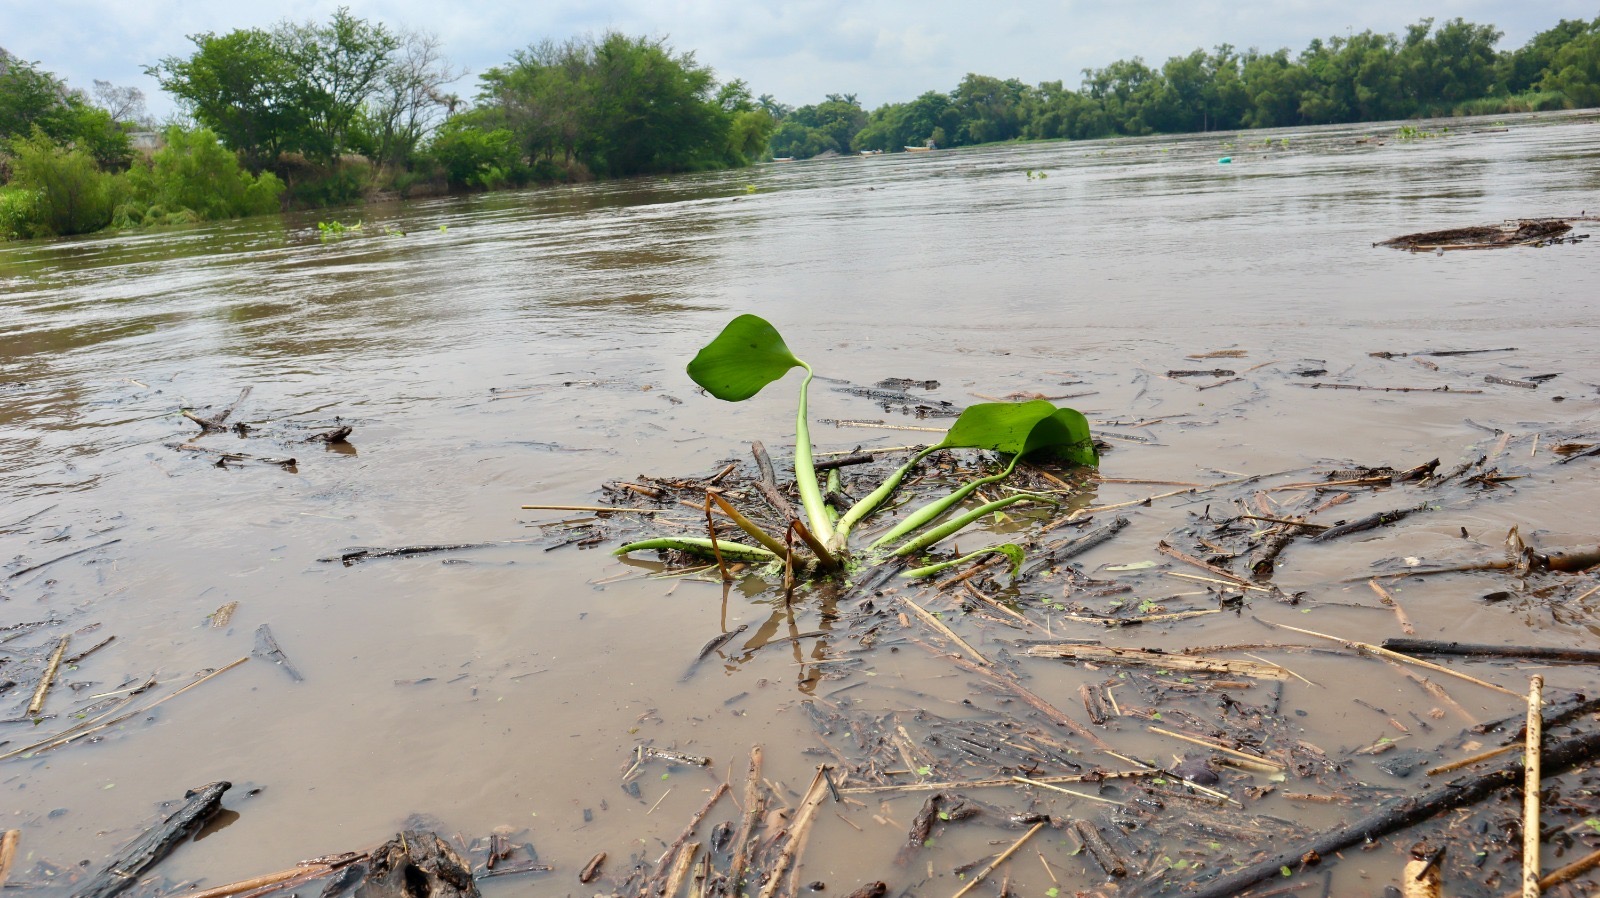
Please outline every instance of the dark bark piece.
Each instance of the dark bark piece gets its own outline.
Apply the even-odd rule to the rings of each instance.
[[[1016,578],[1019,582],[1087,551],[1112,538],[1130,523],[1126,517],[1118,517],[1111,522],[1053,547],[1047,548],[1042,556],[1026,565]]]
[[[1117,853],[1093,824],[1085,820],[1076,820],[1072,825],[1082,839],[1091,856],[1107,875],[1118,878],[1127,876],[1129,871],[1127,864]]]
[[[601,851],[592,858],[579,873],[579,882],[585,884],[589,883],[599,876],[603,864],[607,858],[607,852]]]
[[[896,865],[902,866],[908,863],[924,846],[931,836],[932,829],[937,821],[945,799],[944,793],[936,792],[927,798],[911,824],[906,843],[901,847],[894,860]]]
[[[1309,529],[1302,523],[1280,525],[1257,548],[1250,561],[1251,578],[1256,581],[1270,580],[1274,572],[1276,559],[1297,536]]]
[[[346,443],[348,437],[353,431],[353,427],[346,425],[316,434],[303,440],[307,442],[321,442],[327,444]]]
[[[1555,551],[1543,553],[1535,553],[1535,560],[1542,566],[1551,570],[1569,573],[1578,573],[1600,565],[1600,546],[1593,549],[1579,549]]]
[[[1082,684],[1079,688],[1080,695],[1092,723],[1096,725],[1105,725],[1109,719],[1107,704],[1098,685],[1092,684]]]
[[[388,548],[374,547],[354,547],[343,551],[340,555],[318,559],[323,562],[342,562],[346,567],[361,561],[375,558],[396,557],[488,547],[497,543],[472,543],[470,544],[445,544],[408,546]]]
[[[287,469],[295,467],[298,461],[294,458],[287,458],[251,455],[247,453],[230,452],[197,445],[190,443],[171,443],[166,446],[181,451],[193,452],[217,456],[220,465],[230,461],[241,462],[254,462],[281,467]]]
[[[1425,510],[1428,506],[1424,505],[1377,513],[1351,522],[1332,527],[1311,538],[1310,542],[1326,542],[1347,535],[1394,524],[1414,513]]]
[[[283,669],[296,683],[304,680],[303,676],[282,651],[271,632],[268,624],[261,624],[255,632],[255,644],[251,655],[267,660]]]
[[[253,388],[247,385],[241,392],[236,400],[213,417],[206,418],[194,413],[189,409],[180,410],[182,416],[201,426],[203,433],[224,432],[228,429],[226,422],[239,405],[247,398]]]
[[[185,793],[186,803],[158,824],[124,847],[101,872],[73,894],[73,898],[111,898],[135,884],[143,873],[168,855],[176,845],[204,826],[221,808],[222,794],[232,786],[230,782],[220,781]]]
[[[1565,661],[1579,663],[1600,663],[1600,651],[1541,646],[1496,645],[1406,638],[1385,639],[1380,647],[1407,654],[1428,655],[1453,655],[1458,656]]]
[[[1175,378],[1197,376],[1228,377],[1236,376],[1236,371],[1228,369],[1216,368],[1218,369],[1188,370],[1168,370],[1165,375],[1170,378]]]
[[[870,453],[862,452],[815,462],[814,469],[820,472],[843,467],[871,463],[875,457]]]
[[[1302,859],[1311,853],[1327,859],[1343,849],[1394,833],[1429,819],[1442,812],[1458,808],[1482,799],[1498,790],[1520,784],[1523,778],[1522,760],[1520,756],[1483,775],[1456,781],[1427,795],[1406,798],[1390,804],[1381,810],[1335,830],[1321,834],[1265,860],[1210,882],[1184,898],[1228,898],[1266,879],[1280,875],[1281,868],[1298,869]],[[1570,738],[1547,748],[1542,757],[1542,768],[1545,776],[1555,776],[1600,754],[1600,733],[1587,733]]]
[[[849,894],[845,898],[884,898],[888,890],[887,884],[881,881],[877,881],[862,886]]]
[[[778,491],[775,472],[771,459],[762,442],[754,440],[751,445],[761,478],[755,485],[775,511],[789,521],[797,520],[799,516],[791,504]]]
[[[1549,704],[1542,713],[1542,730],[1547,731],[1554,727],[1566,724],[1584,715],[1600,710],[1600,697],[1593,697],[1580,692]],[[1508,741],[1523,739],[1526,731],[1526,713],[1520,712],[1512,716],[1478,724],[1469,728],[1469,732],[1480,736],[1505,730],[1513,726],[1515,730],[1506,732]]]
[[[479,891],[468,868],[456,852],[436,834],[430,831],[409,830],[395,836],[372,853],[369,872],[355,892],[355,898],[479,898]]]

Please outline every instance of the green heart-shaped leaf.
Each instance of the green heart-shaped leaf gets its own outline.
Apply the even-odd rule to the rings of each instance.
[[[789,350],[780,334],[769,322],[755,315],[744,314],[731,321],[714,340],[705,346],[687,366],[687,373],[695,382],[717,398],[732,402],[748,399],[795,367],[803,364]]]
[[[1097,466],[1098,460],[1087,420],[1080,412],[1069,408],[1061,408],[1039,421],[1029,433],[1024,443],[1022,455],[1026,456],[1041,452],[1051,454],[1064,461],[1091,467]]]
[[[1086,418],[1076,410],[1056,407],[1045,399],[1020,403],[983,403],[967,408],[948,431],[940,446],[944,448],[970,448],[989,449],[1008,454],[1025,456],[1049,450],[1068,462],[1095,467],[1098,462]]]
[[[1019,454],[1026,447],[1029,435],[1037,425],[1057,411],[1055,406],[1043,399],[1020,403],[993,402],[976,404],[965,409],[948,431],[940,446],[944,448],[973,448],[994,450],[1009,454]]]

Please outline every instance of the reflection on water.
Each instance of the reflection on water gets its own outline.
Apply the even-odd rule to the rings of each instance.
[[[93,743],[10,762],[0,785],[32,852],[62,866],[103,857],[164,801],[210,779],[239,783],[230,818],[160,868],[168,877],[217,883],[379,841],[417,811],[467,834],[523,826],[561,878],[491,887],[566,895],[569,873],[601,847],[623,859],[638,839],[672,838],[713,774],[674,772],[637,802],[618,791],[618,774],[642,739],[713,756],[717,778],[760,741],[776,781],[798,790],[815,764],[816,738],[797,700],[853,701],[887,711],[1013,712],[969,677],[916,649],[863,651],[835,592],[801,593],[792,605],[766,580],[654,579],[660,565],[543,538],[560,513],[518,513],[522,503],[591,505],[603,480],[717,470],[763,438],[777,453],[791,429],[790,382],[737,407],[700,395],[681,373],[694,348],[736,311],[766,315],[821,374],[865,385],[890,376],[940,380],[930,398],[968,405],[975,395],[1067,394],[1095,420],[1154,421],[1114,439],[1102,473],[1115,479],[1195,482],[1338,463],[1453,463],[1488,451],[1495,439],[1464,420],[1503,430],[1529,479],[1376,541],[1296,555],[1290,579],[1328,632],[1388,636],[1394,617],[1350,592],[1376,559],[1490,550],[1509,526],[1592,542],[1593,467],[1548,467],[1531,436],[1593,432],[1600,372],[1595,245],[1431,257],[1372,249],[1373,242],[1410,231],[1594,209],[1595,125],[1583,117],[1512,117],[1510,132],[1378,145],[1382,125],[1023,146],[774,165],[738,172],[573,186],[0,248],[0,577],[81,547],[121,542],[0,583],[0,626],[55,617],[63,623],[0,646],[0,674],[27,685],[31,650],[71,632],[74,649],[117,638],[68,672],[38,728],[53,732],[83,702],[155,676],[167,688],[249,653],[255,628],[268,623],[306,682],[254,660]],[[1432,636],[1594,644],[1591,608],[1467,601],[1499,587],[1485,577],[1407,584],[1404,608]],[[836,886],[883,876],[920,798],[887,802],[881,816],[817,832],[807,876]],[[1156,541],[1208,513],[1207,499],[1174,499],[1135,509],[1131,534],[1082,558],[1085,571],[1153,560]],[[1047,620],[1053,634],[1159,647],[1261,641],[1247,616],[1123,635]],[[1300,683],[1288,685],[1309,740],[1349,747],[1375,739],[1362,712]],[[254,389],[235,414],[249,435],[206,435],[201,446],[298,461],[296,473],[170,449],[196,435],[180,408],[222,408],[246,385]],[[1298,672],[1425,712],[1423,695],[1399,694],[1385,672],[1308,654]],[[459,555],[321,564],[344,547],[499,542]],[[824,450],[909,445],[928,433],[825,425],[814,434]],[[1203,390],[1163,372],[1212,365],[1186,356],[1239,348],[1242,381]],[[836,391],[818,391],[814,417],[927,426]],[[1049,700],[1074,708],[1082,670],[1017,662]],[[1454,385],[1452,394],[1304,390],[1294,370],[1381,386]],[[1518,352],[1424,366],[1368,354],[1492,346]],[[1315,828],[1340,812],[1271,799],[1266,811]],[[939,871],[989,851],[976,831],[951,836]],[[1484,388],[1484,375],[1561,374],[1535,391]],[[1104,483],[1091,501],[1114,504],[1152,494],[1148,485]],[[317,219],[364,220],[361,233],[322,242]],[[682,680],[701,645],[742,625],[747,628]],[[1113,732],[1144,756],[1171,750],[1126,725]],[[1477,716],[1506,711],[1490,694],[1457,697]],[[341,423],[355,427],[348,445],[304,442]],[[1596,685],[1586,670],[1550,672],[1562,689]],[[0,722],[0,741],[29,739],[32,724]],[[986,632],[989,648],[1015,655],[1011,632]],[[239,602],[230,625],[213,629],[208,615]],[[1043,892],[1043,870],[1018,871],[1019,884]],[[1192,586],[1175,579],[1147,597],[1166,600]],[[0,695],[10,718],[29,687]],[[1415,785],[1362,767],[1387,788]],[[1434,748],[1455,729],[1415,737]]]

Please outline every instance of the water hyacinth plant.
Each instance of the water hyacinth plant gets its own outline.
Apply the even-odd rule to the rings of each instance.
[[[1057,407],[1045,400],[982,403],[965,409],[939,442],[917,451],[865,496],[839,514],[826,505],[813,458],[808,412],[808,393],[814,374],[810,366],[792,353],[778,331],[763,318],[745,313],[732,320],[686,367],[692,380],[716,398],[731,402],[745,401],[798,366],[806,373],[799,387],[793,466],[804,519],[791,521],[789,531],[811,550],[819,572],[834,572],[853,560],[879,561],[891,557],[912,557],[1003,508],[1022,502],[1055,502],[1050,496],[1022,491],[960,511],[963,501],[980,488],[1006,480],[1025,457],[1047,454],[1065,462],[1092,467],[1099,464],[1086,418],[1077,410]],[[917,464],[937,452],[958,449],[992,450],[1007,459],[999,472],[972,480],[911,512],[858,553],[851,550],[850,535],[860,524],[882,508]],[[721,497],[708,492],[708,503],[714,503],[757,544],[710,538],[661,537],[629,543],[616,550],[619,555],[635,551],[673,549],[704,556],[758,563],[793,562],[791,533],[768,534]],[[907,576],[925,576],[991,552],[1006,554],[1015,570],[1023,561],[1023,550],[1012,543],[910,570]]]

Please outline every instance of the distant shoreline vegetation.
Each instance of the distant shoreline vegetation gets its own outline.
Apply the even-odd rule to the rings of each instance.
[[[1220,131],[1600,106],[1600,21],[1563,20],[1515,50],[1497,50],[1503,32],[1490,25],[1423,19],[1398,36],[1371,32],[1313,40],[1304,51],[1198,50],[1153,68],[1137,57],[1083,72],[1081,88],[968,74],[954,90],[865,110],[853,94],[830,94],[820,103],[791,108],[737,80],[719,83],[711,70],[661,40],[615,34],[536,43],[480,75],[471,99],[447,91],[463,74],[449,63],[436,36],[362,20],[341,7],[325,23],[285,21],[272,28],[190,35],[194,51],[146,67],[184,112],[160,128],[147,116],[141,91],[96,80],[92,92],[71,89],[49,71],[0,50],[0,240],[53,236],[452,192],[739,167],[770,159],[1038,140]]]

